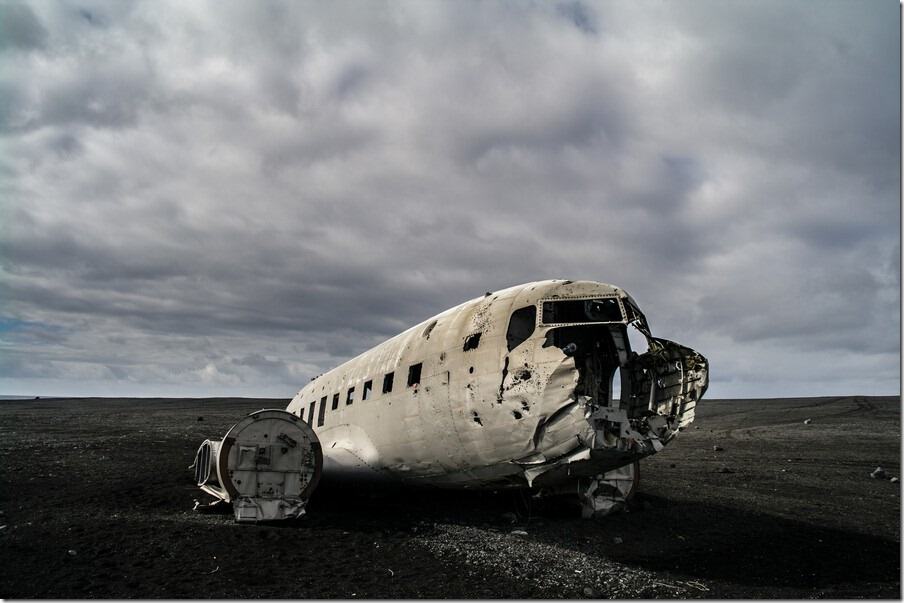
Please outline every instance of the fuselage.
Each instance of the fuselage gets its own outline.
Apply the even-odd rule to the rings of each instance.
[[[691,350],[650,336],[646,321],[627,292],[612,285],[588,281],[549,280],[520,285],[472,299],[424,321],[318,377],[301,389],[286,408],[312,425],[324,450],[324,476],[349,475],[465,487],[541,484],[553,485],[574,475],[593,475],[630,463],[659,449],[678,429],[693,419],[693,407],[707,387],[707,361]],[[650,343],[650,352],[640,357],[632,352],[627,330],[633,324]],[[621,375],[620,397],[613,397],[613,376]],[[689,365],[675,371],[682,358],[690,358]]]

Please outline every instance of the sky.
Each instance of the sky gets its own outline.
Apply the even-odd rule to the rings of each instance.
[[[811,1],[311,2],[47,2],[0,2],[0,395],[229,396],[290,397],[312,377],[437,313],[488,291],[549,278],[597,280],[626,288],[644,310],[655,335],[681,342],[708,356],[712,371],[708,398],[744,398],[819,395],[884,395],[900,393],[900,131],[900,9],[897,1]]]

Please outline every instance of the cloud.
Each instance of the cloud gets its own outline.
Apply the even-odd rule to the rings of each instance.
[[[80,2],[61,4],[4,4],[0,22],[21,24],[0,50],[0,191],[3,201],[0,237],[0,316],[24,327],[0,332],[1,386],[12,393],[250,394],[289,396],[313,376],[435,313],[487,291],[542,278],[586,278],[620,284],[632,293],[647,313],[655,332],[700,349],[714,363],[713,395],[757,396],[770,382],[795,393],[893,393],[899,388],[899,36],[896,3],[777,3],[374,3],[230,2],[182,4]]]
[[[47,32],[28,5],[16,2],[8,2],[0,6],[0,51],[9,50],[27,50],[43,48],[46,44]]]

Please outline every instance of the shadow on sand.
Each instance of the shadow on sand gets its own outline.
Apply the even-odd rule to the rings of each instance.
[[[428,533],[436,523],[450,523],[500,531],[524,528],[536,541],[646,569],[747,585],[806,588],[843,584],[899,581],[900,572],[900,545],[898,541],[747,510],[711,504],[679,502],[643,494],[636,496],[629,512],[598,520],[581,520],[574,501],[559,499],[543,500],[531,499],[521,491],[479,492],[449,491],[421,488],[353,489],[327,484],[316,493],[310,505],[307,525],[380,532],[417,530]]]

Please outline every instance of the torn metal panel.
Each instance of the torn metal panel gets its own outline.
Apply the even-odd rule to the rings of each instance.
[[[198,487],[224,502],[232,502],[236,520],[242,522],[266,521],[298,517],[304,514],[305,505],[320,479],[323,460],[320,444],[314,431],[296,416],[281,410],[263,410],[253,413],[232,427],[222,440],[205,440],[198,450],[193,466]]]

